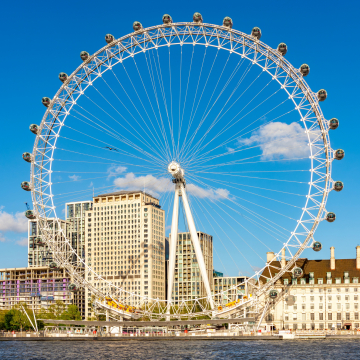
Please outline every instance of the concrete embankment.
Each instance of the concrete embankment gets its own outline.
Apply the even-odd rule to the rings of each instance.
[[[210,336],[178,336],[157,336],[153,337],[0,337],[0,341],[153,341],[176,340],[180,341],[203,340],[221,340],[225,341],[234,340],[240,341],[249,340],[282,340],[282,336]]]

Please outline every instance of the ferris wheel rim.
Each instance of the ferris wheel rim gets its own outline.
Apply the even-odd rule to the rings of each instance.
[[[314,232],[320,221],[325,208],[328,192],[330,191],[329,184],[331,181],[331,154],[330,141],[326,125],[326,121],[323,116],[319,104],[310,88],[300,74],[298,70],[291,65],[291,64],[273,49],[251,36],[236,30],[217,25],[203,23],[199,24],[186,22],[184,23],[174,23],[170,25],[164,24],[151,27],[134,32],[116,40],[100,49],[85,62],[78,67],[69,77],[67,81],[62,85],[52,100],[51,104],[45,113],[40,126],[40,133],[43,128],[47,118],[53,109],[53,105],[55,104],[63,90],[66,90],[72,79],[74,79],[81,69],[84,69],[92,60],[97,59],[97,56],[128,39],[143,35],[149,36],[149,32],[156,30],[176,29],[180,27],[193,27],[201,29],[209,29],[223,31],[229,34],[240,36],[252,43],[267,50],[270,55],[280,60],[282,64],[286,64],[294,76],[305,89],[302,93],[307,92],[308,96],[308,102],[312,101],[311,105],[316,111],[316,117],[323,133],[324,147],[327,159],[326,170],[326,174],[327,178],[322,200],[319,206],[318,214],[306,239],[298,250],[293,256],[285,268],[285,272],[292,267],[296,260],[306,247],[311,240]],[[31,183],[34,184],[34,166],[38,148],[38,143],[40,139],[40,135],[38,134],[35,141],[33,152],[34,161],[31,166]],[[49,185],[51,190],[51,169],[56,142],[56,138],[52,148],[50,159],[47,160],[50,165],[50,180]],[[106,279],[104,279],[99,275],[80,258],[83,265],[89,269],[97,278],[109,283]],[[36,214],[40,219],[38,208],[38,202],[35,195],[34,190],[32,190],[33,201]],[[269,282],[262,287],[265,290],[273,285],[280,276],[278,273],[277,277],[271,278]],[[163,46],[167,46],[180,45],[174,42],[156,47],[156,46],[146,49],[149,50]],[[50,192],[51,203],[55,216],[56,212],[53,200],[52,192]],[[266,264],[261,270],[254,274],[252,278],[261,273],[267,266]],[[112,57],[107,57],[105,62],[99,61],[98,68]],[[313,157],[311,160],[311,176],[313,176]],[[215,37],[215,35],[204,31],[208,37]],[[91,285],[91,292],[100,294]],[[73,269],[73,265],[67,264],[68,270]],[[229,50],[219,45],[218,45],[218,49]],[[168,37],[180,36],[174,33],[173,35],[169,34]],[[196,42],[192,45],[206,45],[201,43]],[[310,195],[306,201],[305,210],[308,203]],[[307,134],[310,144],[311,144],[309,132]],[[142,295],[142,298],[150,299],[147,297]],[[56,216],[57,223],[60,219]],[[215,46],[207,43],[207,46]],[[310,185],[309,190],[310,193],[312,184]],[[284,246],[290,241],[290,237]],[[136,47],[139,43],[131,46]],[[61,125],[59,130],[57,136],[60,133]],[[105,73],[108,69],[100,73]],[[279,79],[276,79],[280,85]],[[54,119],[56,123],[57,116]],[[160,299],[151,299],[155,301]],[[43,196],[43,192],[39,193]],[[139,52],[132,55],[137,55]],[[301,217],[304,215],[304,210]],[[282,251],[280,250],[277,256]],[[73,272],[74,276],[77,273]],[[245,58],[250,59],[244,55]],[[296,86],[301,89],[299,85]],[[52,128],[48,130],[53,131]],[[311,150],[311,157],[313,155]]]

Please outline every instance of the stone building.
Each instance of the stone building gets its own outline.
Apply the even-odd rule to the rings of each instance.
[[[299,278],[293,278],[291,273],[287,273],[276,282],[275,288],[279,293],[278,297],[270,307],[261,325],[269,328],[274,327],[278,329],[352,329],[359,328],[360,321],[359,316],[359,306],[360,286],[359,282],[360,272],[360,246],[356,246],[356,258],[350,259],[335,259],[335,248],[331,246],[331,256],[329,260],[317,260],[299,259],[295,265],[303,270],[303,275]],[[269,277],[269,270],[265,269],[263,273],[265,279]],[[273,254],[268,252],[268,261],[272,260]],[[280,263],[276,261],[274,265],[280,267]]]

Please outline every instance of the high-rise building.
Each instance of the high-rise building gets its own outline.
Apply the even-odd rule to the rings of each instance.
[[[65,215],[67,223],[67,235],[69,240],[71,241],[71,245],[81,259],[85,259],[85,218],[86,212],[92,209],[92,201],[82,201],[80,202],[74,202],[66,203],[65,207],[66,211]],[[83,318],[85,318],[85,310],[86,304],[85,289],[81,287],[78,291],[74,292],[74,304],[76,304]],[[75,256],[73,256],[73,263],[79,263],[79,259]]]
[[[65,207],[66,213],[65,217],[68,224],[68,238],[71,242],[72,247],[81,258],[85,259],[85,213],[92,208],[92,201],[83,201],[81,202],[74,202],[66,203]]]
[[[41,230],[38,225],[38,220],[37,219],[33,220],[28,220],[28,266],[31,267],[48,266],[53,260],[52,255],[48,247],[45,243],[42,238]],[[59,220],[62,231],[63,229],[63,234],[59,230],[57,221],[53,219],[48,219],[48,223],[52,231],[52,236],[60,243],[64,241],[64,232],[66,235],[67,227],[67,222],[63,220]]]
[[[176,252],[175,275],[174,287],[173,290],[172,297],[175,303],[176,303],[183,299],[188,300],[205,297],[207,296],[204,284],[201,278],[199,266],[189,232],[178,233],[178,239]],[[198,231],[197,233],[200,243],[209,282],[211,285],[213,282],[213,237],[205,233]]]
[[[85,250],[86,262],[102,277],[129,292],[151,298],[165,299],[165,215],[157,199],[153,196],[142,191],[120,191],[96,196],[93,200],[93,209],[86,212],[85,219]],[[89,273],[87,280],[100,290],[105,285]],[[91,316],[90,304],[92,295],[87,291],[87,317]]]

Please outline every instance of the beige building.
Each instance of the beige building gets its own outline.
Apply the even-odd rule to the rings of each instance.
[[[73,304],[72,294],[68,289],[70,279],[64,269],[52,270],[45,266],[43,267],[26,267],[20,268],[0,269],[0,282],[1,286],[0,293],[0,310],[8,310],[20,303],[26,303],[30,309],[38,311],[42,308],[46,308],[55,303],[56,300],[62,300],[66,305]]]
[[[352,329],[359,328],[360,322],[359,316],[360,290],[359,278],[360,274],[360,246],[356,247],[356,258],[350,259],[335,259],[335,250],[332,246],[330,260],[317,260],[299,259],[296,264],[303,270],[303,276],[299,278],[292,278],[288,273],[277,281],[275,288],[279,293],[278,298],[270,308],[261,325],[268,328],[285,329]],[[268,277],[270,271],[264,270],[263,275]],[[281,266],[278,261],[274,266]]]
[[[178,233],[178,239],[176,251],[175,273],[174,286],[172,296],[175,303],[181,300],[189,300],[199,298],[206,297],[206,292],[204,284],[202,280],[198,263],[196,257],[194,248],[190,237],[190,233],[186,232],[187,233]],[[205,264],[210,285],[213,283],[213,238],[212,236],[199,231],[197,232]]]
[[[87,264],[93,268],[95,272],[104,278],[127,291],[143,296],[165,299],[165,214],[156,198],[142,191],[120,191],[112,193],[104,194],[94,197],[92,210],[87,211],[85,217],[85,255]],[[87,279],[100,289],[104,286],[101,281],[95,279],[91,273]],[[87,317],[91,316],[90,302],[92,294],[87,292]]]

